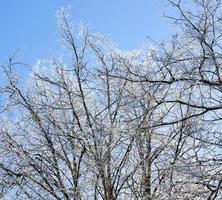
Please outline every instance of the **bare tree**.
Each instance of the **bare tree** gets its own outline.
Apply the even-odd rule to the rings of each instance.
[[[139,109],[145,108],[139,116],[135,113],[134,118],[131,123],[145,119],[142,126],[138,129],[149,138],[155,135],[154,140],[151,139],[151,154],[157,138],[157,133],[161,133],[163,145],[157,157],[154,157],[158,160],[149,162],[146,166],[147,171],[152,170],[147,183],[152,182],[148,196],[160,199],[212,199],[221,198],[220,190],[221,186],[221,160],[220,156],[221,146],[221,134],[220,130],[221,110],[221,79],[220,75],[221,67],[221,1],[209,1],[199,0],[195,1],[168,1],[177,10],[177,15],[168,17],[179,27],[181,32],[173,37],[171,43],[157,45],[156,49],[150,50],[149,55],[138,57],[132,61],[121,61],[125,63],[111,75],[113,78],[126,80],[134,86],[139,92],[131,98],[140,103]],[[142,190],[146,192],[146,184],[141,177]],[[140,146],[137,152],[141,154],[141,144],[146,140],[140,136],[143,140],[139,142]],[[150,96],[149,100],[144,104],[141,96],[145,97]],[[148,116],[151,112],[152,120],[144,118],[144,115]],[[186,3],[192,3],[192,7],[189,10]],[[158,88],[151,96],[150,94],[154,87]],[[152,180],[159,179],[159,184],[156,185]],[[147,109],[149,102],[153,102],[151,107]],[[150,149],[144,152],[148,153],[146,159],[150,154]],[[157,167],[158,175],[155,174],[155,167]],[[159,164],[158,157],[162,159]],[[142,196],[136,196],[138,200]],[[141,191],[136,192],[141,195]]]
[[[102,199],[106,200],[127,199],[156,200],[177,199],[206,199],[210,200],[221,199],[222,169],[221,149],[222,145],[221,130],[222,91],[221,86],[221,34],[222,20],[221,16],[222,4],[221,0],[175,0],[168,3],[177,11],[175,16],[167,17],[174,22],[180,31],[177,35],[173,36],[171,42],[164,44],[154,44],[154,48],[137,50],[130,52],[120,51],[103,37],[97,34],[91,34],[84,28],[80,35],[76,34],[65,11],[61,11],[59,25],[67,53],[61,58],[53,58],[40,62],[30,71],[28,83],[24,84],[19,76],[17,68],[22,66],[15,55],[9,58],[9,62],[1,66],[3,76],[0,88],[1,93],[0,160],[0,179],[1,199]],[[188,7],[189,2],[192,6]]]

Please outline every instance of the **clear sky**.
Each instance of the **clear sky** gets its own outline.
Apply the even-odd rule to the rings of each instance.
[[[39,58],[47,58],[50,54],[50,52],[55,52],[59,49],[58,34],[56,27],[56,19],[55,15],[57,10],[62,6],[64,7],[71,6],[71,15],[73,16],[75,25],[81,22],[88,25],[93,32],[99,32],[109,36],[114,43],[118,44],[118,47],[122,49],[129,50],[140,47],[145,42],[147,42],[147,36],[149,36],[155,40],[167,40],[170,36],[171,31],[172,28],[162,16],[166,5],[166,0],[1,0],[0,5],[0,25],[1,23],[0,42],[1,46],[0,53],[0,63],[5,61],[10,53],[14,52],[18,48],[25,50],[24,60],[30,64],[35,62]]]

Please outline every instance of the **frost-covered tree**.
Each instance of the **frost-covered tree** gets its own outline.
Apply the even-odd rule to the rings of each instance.
[[[179,199],[184,200],[221,199],[222,169],[221,146],[222,148],[221,115],[222,104],[221,75],[222,56],[221,50],[222,4],[220,0],[173,0],[168,2],[177,11],[175,15],[168,18],[175,23],[179,30],[178,34],[172,37],[172,41],[165,44],[154,44],[152,48],[144,48],[129,52],[119,50],[100,34],[92,34],[83,28],[77,34],[73,28],[66,13],[63,9],[59,14],[59,25],[61,36],[65,49],[65,54],[58,58],[51,58],[47,60],[41,60],[31,69],[26,82],[20,77],[18,68],[25,64],[19,62],[15,55],[9,58],[8,63],[1,65],[2,75],[0,89],[1,94],[0,155],[0,191],[2,199],[76,199],[102,199],[106,200],[127,199],[156,200]],[[188,2],[192,5],[189,9]]]

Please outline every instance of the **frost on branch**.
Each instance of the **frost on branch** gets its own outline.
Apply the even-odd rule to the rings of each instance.
[[[91,34],[85,27],[78,33],[70,23],[70,17],[63,8],[59,13],[59,25],[62,39],[66,48],[65,54],[61,56],[38,61],[29,74],[28,84],[23,84],[15,70],[15,66],[23,65],[11,59],[7,64],[1,66],[4,79],[0,86],[1,96],[0,131],[0,191],[2,199],[68,199],[94,199],[115,200],[119,199],[164,200],[199,200],[203,199],[214,200],[222,198],[221,189],[222,185],[221,172],[222,168],[221,149],[222,145],[221,130],[222,105],[221,74],[221,1],[206,1],[198,0],[192,1],[199,8],[198,15],[193,10],[188,11],[183,1],[168,1],[177,10],[178,16],[170,18],[179,25],[180,33],[172,37],[171,42],[145,47],[132,51],[121,51],[101,34]]]

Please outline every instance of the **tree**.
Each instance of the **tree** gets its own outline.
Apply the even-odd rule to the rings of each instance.
[[[221,198],[221,146],[221,72],[221,19],[222,2],[214,0],[192,0],[192,8],[186,8],[186,1],[168,1],[172,7],[176,9],[177,13],[176,17],[169,17],[180,29],[180,33],[172,37],[172,42],[165,44],[156,44],[154,48],[137,50],[130,52],[126,52],[116,49],[108,40],[97,34],[90,34],[87,29],[82,29],[80,35],[76,34],[65,11],[60,12],[59,22],[60,32],[68,53],[62,58],[54,58],[44,61],[39,61],[35,67],[31,69],[28,82],[25,86],[16,69],[22,65],[15,56],[9,58],[8,63],[1,66],[3,76],[0,89],[1,93],[1,111],[0,184],[2,199],[99,199],[111,200],[120,199],[145,199],[149,200],[174,199],[205,199],[212,200]]]

